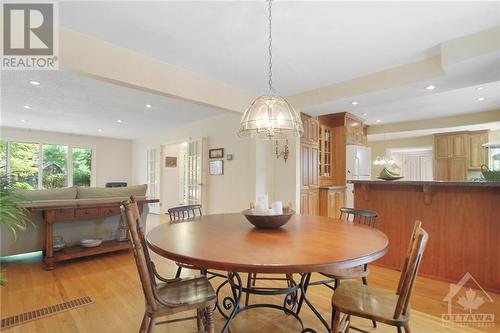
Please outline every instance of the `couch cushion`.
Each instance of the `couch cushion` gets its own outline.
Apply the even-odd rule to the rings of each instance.
[[[76,199],[77,195],[77,187],[71,187],[69,188],[43,189],[37,190],[18,190],[15,192],[24,198],[24,199],[28,201],[51,200],[61,200]]]
[[[132,195],[137,196],[146,196],[147,186],[148,185],[144,184],[142,185],[130,186],[126,187],[114,188],[102,188],[82,187],[78,187],[77,194],[77,199],[92,199],[96,198],[117,197],[128,197]]]

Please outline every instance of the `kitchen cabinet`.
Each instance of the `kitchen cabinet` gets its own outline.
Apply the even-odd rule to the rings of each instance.
[[[467,142],[468,136],[467,132],[458,132],[454,133],[434,134],[434,145],[435,165],[434,176],[435,180],[454,180],[458,181],[467,180]]]
[[[482,145],[488,142],[488,131],[476,131],[469,134],[469,153],[470,155],[469,160],[468,169],[473,170],[480,170],[482,164],[488,165],[488,152],[487,148]]]
[[[331,181],[333,174],[333,165],[332,132],[332,128],[324,125],[320,125],[320,166],[320,181]]]
[[[301,143],[309,144],[314,145],[319,145],[319,122],[317,118],[313,117],[311,117],[302,113],[301,115],[301,119],[303,124],[304,132],[301,138]]]
[[[315,188],[317,189],[310,189],[308,192],[308,215],[319,215],[319,188]]]
[[[340,218],[340,208],[345,207],[346,197],[346,189],[343,185],[338,187],[324,187],[320,189],[320,216],[323,216],[331,218]]]
[[[364,125],[362,121],[347,113],[345,120],[345,124],[347,131],[347,144],[357,145],[361,145],[366,146],[367,144],[366,125]]]
[[[300,199],[301,209],[300,207],[301,214],[310,215],[319,215],[319,195],[320,173],[319,160],[320,162],[320,149],[319,145],[320,141],[319,132],[319,121],[315,118],[302,114],[301,115],[304,127],[304,133],[301,139],[301,155],[300,159],[301,171],[301,190]]]
[[[488,165],[487,149],[481,146],[488,141],[488,131],[465,131],[461,132],[434,134],[434,176],[435,180],[467,180],[468,176],[468,170],[479,170],[482,164]]]

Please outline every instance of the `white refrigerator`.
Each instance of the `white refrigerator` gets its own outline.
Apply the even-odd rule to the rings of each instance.
[[[355,145],[346,145],[346,180],[371,180],[371,148],[363,146]],[[346,194],[346,207],[354,208],[354,185],[347,183]]]

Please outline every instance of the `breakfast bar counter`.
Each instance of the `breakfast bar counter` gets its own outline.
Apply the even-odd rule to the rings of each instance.
[[[354,204],[356,208],[378,211],[379,217],[377,227],[389,237],[390,248],[386,256],[380,259],[377,264],[391,268],[400,269],[403,263],[410,234],[415,220],[421,220],[425,229],[429,232],[429,240],[425,256],[420,271],[422,275],[457,283],[468,271],[484,289],[500,292],[500,182],[410,181],[354,180]]]

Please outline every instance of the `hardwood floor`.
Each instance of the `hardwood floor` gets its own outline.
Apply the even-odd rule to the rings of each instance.
[[[86,306],[5,330],[10,333],[27,332],[61,333],[76,332],[138,332],[144,309],[144,301],[132,254],[125,252],[74,260],[58,264],[54,271],[45,271],[39,258],[30,262],[10,263],[2,266],[2,275],[9,279],[8,285],[0,288],[1,310],[2,318],[87,295],[92,297],[94,303]],[[500,332],[500,295],[489,293],[494,303],[487,302],[480,307],[482,313],[494,313],[497,319],[496,327],[475,328],[446,328],[441,325],[441,314],[447,312],[447,305],[443,300],[449,290],[449,284],[425,278],[418,278],[412,301],[412,317],[410,321],[412,332],[423,333],[445,332],[458,333]],[[270,310],[252,310],[238,316],[231,328],[231,332],[299,332],[299,326],[293,318],[284,316],[280,311]],[[399,272],[371,265],[369,284],[376,286],[395,290],[399,276]],[[326,319],[330,317],[330,305],[331,291],[323,286],[310,287],[308,295]],[[155,332],[192,332],[196,330],[196,322],[190,321],[155,327]],[[306,326],[321,332],[326,331],[308,308],[305,306],[301,315]],[[176,267],[173,263],[165,259],[153,256],[161,273],[170,276],[174,276]],[[354,320],[355,325],[371,332],[397,332],[394,328],[380,324],[377,329],[371,328],[371,322],[364,320]],[[282,302],[282,297],[260,296],[252,296],[250,302],[271,301],[277,304]],[[217,330],[220,330],[224,322],[220,314],[215,312]],[[148,222],[150,228],[155,224],[155,218],[151,217]],[[260,285],[270,285],[270,281],[261,281]],[[184,275],[194,274],[188,270],[183,270]],[[213,280],[215,287],[222,280]]]

